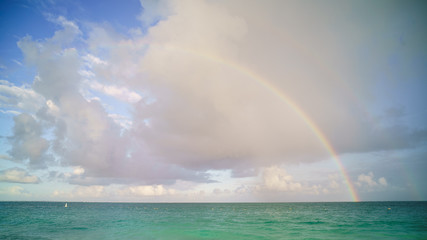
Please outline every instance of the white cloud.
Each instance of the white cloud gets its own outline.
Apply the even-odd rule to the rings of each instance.
[[[24,169],[16,168],[10,168],[12,169],[8,169],[0,171],[0,181],[6,182],[23,183],[39,183],[40,179],[36,176],[29,175]]]
[[[159,0],[140,0],[140,2],[143,8],[143,10],[142,14],[138,17],[145,29],[151,25],[155,24],[156,22],[165,18],[171,13],[170,11],[169,2],[171,1]]]
[[[13,160],[19,162],[25,162],[28,158],[30,167],[41,168],[46,167],[46,163],[52,160],[52,158],[47,152],[49,147],[49,143],[46,139],[42,137],[43,131],[43,125],[32,116],[25,113],[23,113],[14,117],[14,121],[13,136],[8,139],[12,146],[8,153],[9,153]]]
[[[372,172],[368,173],[368,175],[362,174],[358,176],[358,182],[360,186],[363,183],[367,184],[369,186],[376,186],[377,184],[377,182],[373,180],[374,175],[373,174]]]
[[[358,181],[355,183],[360,187],[368,186],[371,190],[374,187],[383,186],[387,186],[387,182],[385,178],[383,177],[379,178],[378,181],[375,180],[374,175],[372,172],[367,173],[369,174],[363,174],[363,173],[358,176]]]
[[[338,182],[334,180],[332,180],[329,185],[331,189],[332,188],[335,189],[339,188],[339,186],[340,186]]]
[[[50,113],[55,116],[58,116],[60,112],[60,110],[56,104],[51,100],[47,100],[49,101],[46,101],[46,105],[48,108]]]
[[[71,198],[71,194],[67,193],[63,192],[65,191],[59,190],[54,190],[52,194],[53,197],[58,197],[63,198],[61,197]]]
[[[281,168],[277,166],[270,166],[272,167],[265,168],[262,172],[262,183],[260,186],[261,189],[266,189],[270,191],[275,191],[279,192],[284,191],[299,191],[303,190],[302,184],[298,182],[293,181],[293,177],[287,174],[285,170],[286,169]]]
[[[61,16],[54,18],[51,16],[50,20],[55,23],[62,26],[64,30],[56,31],[54,36],[50,39],[48,40],[54,44],[58,44],[71,43],[75,38],[81,34],[81,32],[78,26],[73,22],[66,19],[65,17]]]
[[[120,194],[126,196],[158,196],[174,194],[175,190],[166,188],[162,185],[143,185],[141,186],[129,186],[124,188],[119,191]]]
[[[109,114],[108,116],[114,120],[114,122],[121,126],[122,128],[126,129],[130,129],[132,126],[132,122],[128,117],[117,114]]]
[[[4,114],[6,114],[19,115],[21,112],[16,111],[12,110],[7,110],[5,111],[0,109],[0,112]]]
[[[130,34],[135,37],[141,37],[143,34],[141,29],[139,28],[131,28],[130,30],[129,28],[129,32],[128,30],[129,34]]]
[[[51,195],[54,199],[56,199],[64,201],[70,200],[79,201],[95,200],[95,201],[109,196],[110,194],[105,186],[96,185],[93,185],[89,186],[77,186],[71,189],[72,190],[65,189],[57,190],[59,189],[54,190]]]
[[[341,70],[353,65],[345,60],[337,49],[342,45],[355,43],[350,32],[342,25],[335,27],[329,24],[328,12],[319,11],[307,17],[293,10],[301,7],[300,3],[251,3],[211,1],[189,1],[155,2],[142,2],[145,11],[140,18],[145,28],[132,30],[132,37],[123,36],[106,25],[95,25],[82,35],[78,25],[62,17],[51,17],[52,21],[63,27],[49,39],[36,40],[26,37],[18,42],[28,64],[36,68],[37,72],[32,88],[25,86],[17,87],[4,80],[0,86],[0,104],[30,113],[39,112],[35,116],[26,113],[16,116],[11,155],[17,160],[34,166],[50,164],[49,151],[55,154],[60,165],[76,167],[78,177],[69,180],[77,184],[107,184],[113,182],[130,182],[140,185],[122,191],[137,195],[160,195],[167,192],[167,186],[179,181],[209,182],[208,170],[231,170],[233,177],[245,172],[253,176],[262,169],[260,188],[267,191],[325,193],[340,189],[344,185],[337,179],[331,179],[327,189],[320,185],[307,186],[295,180],[279,166],[289,163],[316,161],[329,158],[320,139],[305,122],[315,122],[331,141],[336,151],[341,153],[405,147],[425,140],[425,132],[402,127],[383,128],[369,117],[358,102],[349,96],[364,94],[364,86],[355,86],[343,80],[349,76]],[[82,93],[93,91],[102,93],[127,103],[130,109],[129,117],[107,111],[103,98],[87,101]],[[362,174],[359,178],[359,185],[387,185],[386,179]],[[240,193],[252,191],[254,187],[247,184],[235,190]],[[340,39],[331,39],[323,32],[339,33]],[[297,111],[288,105],[286,98],[292,99],[298,107]],[[148,104],[144,100],[147,95],[157,100]],[[302,119],[298,111],[306,112],[310,119]],[[83,40],[87,45],[78,44],[73,48],[73,42]],[[50,133],[49,140],[43,137],[47,129]],[[346,131],[340,131],[337,126],[345,125]],[[93,187],[96,193],[102,188]],[[340,68],[342,62],[349,64]]]
[[[378,183],[384,186],[387,186],[388,184],[385,178],[384,177],[380,177],[382,178],[379,178],[378,182],[380,182]]]
[[[96,81],[92,81],[91,83],[90,81],[90,87],[94,90],[99,91],[103,93],[113,97],[119,100],[130,103],[135,103],[141,100],[142,98],[139,94],[134,91],[132,91],[125,87],[120,87],[112,85],[105,85],[100,83]]]
[[[88,54],[82,58],[86,61],[89,66],[89,67],[93,67],[95,65],[107,65],[109,64],[105,61],[104,61],[97,57],[91,54]]]
[[[116,185],[103,186],[99,185],[77,186],[71,189],[57,189],[52,192],[51,196],[56,199],[65,200],[88,200],[99,201],[99,199],[109,199],[121,201],[130,201],[151,199],[155,199],[163,201],[169,201],[172,199],[178,199],[182,201],[187,201],[191,199],[195,196],[200,196],[200,192],[189,189],[183,190],[177,190],[172,187],[166,187],[162,185],[137,185],[133,186],[125,185]]]
[[[254,191],[253,187],[243,184],[239,186],[233,191],[237,194],[245,194],[252,193]]]
[[[340,190],[341,185],[340,182],[341,179],[339,174],[337,173],[333,173],[335,174],[329,174],[328,177],[329,182],[328,187],[331,188],[327,191],[335,190],[334,191]]]
[[[231,194],[231,191],[228,189],[224,189],[216,188],[211,192],[215,195],[227,195]]]
[[[74,166],[73,174],[78,175],[82,175],[85,171],[85,169],[79,166],[75,167]]]
[[[29,197],[33,195],[30,193],[22,187],[20,186],[13,186],[9,187],[0,189],[0,195],[5,195],[18,196]]]
[[[18,65],[20,66],[24,65],[22,63],[15,59],[11,60]]]
[[[92,186],[79,186],[75,187],[72,191],[72,195],[70,195],[74,198],[83,198],[81,197],[88,198],[96,198],[105,197],[106,195],[105,187],[104,186],[94,185]]]
[[[0,80],[0,108],[13,108],[18,109],[21,111],[30,112],[34,112],[38,110],[42,106],[44,102],[44,98],[28,86],[24,85],[19,87],[14,85],[14,84],[5,80]],[[16,111],[10,113],[16,113]]]
[[[79,70],[79,74],[86,79],[91,79],[95,77],[95,75],[92,71],[86,70]]]

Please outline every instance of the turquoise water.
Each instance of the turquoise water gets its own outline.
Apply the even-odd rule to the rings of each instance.
[[[64,208],[64,203],[56,202],[0,202],[0,239],[427,239],[427,202],[370,202],[348,203],[90,203],[72,202],[68,203],[68,208]]]

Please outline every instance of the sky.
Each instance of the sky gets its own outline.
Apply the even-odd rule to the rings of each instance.
[[[0,13],[0,201],[102,201],[125,202],[292,202],[347,201],[427,201],[427,35],[426,1],[314,1],[188,0],[130,1],[7,0],[1,2]]]

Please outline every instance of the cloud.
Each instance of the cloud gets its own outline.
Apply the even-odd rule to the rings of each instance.
[[[97,185],[91,185],[89,186],[77,186],[70,190],[54,190],[52,193],[52,197],[63,200],[68,199],[73,199],[77,200],[86,199],[96,200],[108,198],[113,199],[117,199],[121,201],[125,201],[139,199],[143,199],[155,197],[158,199],[170,199],[168,198],[177,194],[182,197],[184,193],[183,192],[179,192],[172,188],[161,185],[138,185],[134,186],[116,185],[105,186]]]
[[[300,183],[293,181],[293,177],[287,174],[285,170],[284,169],[277,166],[273,166],[271,167],[265,168],[262,173],[262,183],[261,188],[265,188],[267,190],[276,192],[289,191],[301,191],[302,187],[301,183]]]
[[[121,126],[121,127],[126,129],[130,129],[132,125],[132,121],[127,117],[117,114],[109,114],[108,116],[114,120],[114,122]]]
[[[55,190],[53,191],[51,196],[57,199],[65,200],[69,200],[73,199],[77,200],[86,199],[84,200],[91,199],[100,199],[100,198],[108,196],[108,191],[107,193],[105,186],[93,185],[91,186],[77,186],[75,187],[71,190]]]
[[[79,166],[78,166],[74,168],[73,173],[73,174],[78,175],[80,175],[84,173],[85,172],[84,168],[83,168]]]
[[[63,30],[59,31],[56,31],[54,35],[49,41],[53,43],[65,44],[69,44],[70,43],[77,37],[81,34],[81,32],[78,26],[73,22],[66,19],[65,17],[61,16],[54,18],[51,16],[49,19],[53,22],[61,26],[62,26]]]
[[[16,168],[10,168],[12,169],[8,169],[0,171],[0,181],[6,182],[21,183],[39,183],[40,179],[36,176],[32,176],[27,173],[24,169]]]
[[[359,86],[359,81],[349,81],[354,74],[344,71],[360,61],[352,60],[352,52],[343,51],[369,36],[360,20],[343,18],[353,10],[345,7],[340,15],[317,4],[321,11],[302,16],[298,10],[305,9],[305,3],[270,2],[266,3],[255,2],[189,1],[143,1],[144,11],[140,17],[143,29],[141,33],[128,36],[117,33],[111,26],[92,24],[83,35],[77,24],[62,17],[51,17],[52,21],[63,27],[46,40],[33,40],[29,35],[18,42],[28,65],[35,67],[37,71],[32,87],[16,87],[3,81],[0,90],[14,97],[0,98],[6,104],[26,103],[21,108],[38,114],[26,113],[16,116],[10,154],[16,161],[25,162],[28,158],[30,166],[45,166],[52,163],[50,156],[55,156],[58,164],[84,169],[66,180],[74,184],[103,186],[112,183],[131,183],[137,185],[126,192],[137,194],[162,192],[160,186],[173,185],[176,181],[211,182],[208,169],[231,169],[233,177],[254,176],[261,172],[262,182],[260,186],[264,190],[287,192],[291,191],[322,192],[340,188],[341,182],[332,178],[328,190],[319,185],[308,186],[294,180],[280,166],[297,163],[308,163],[330,158],[318,133],[323,132],[338,153],[366,152],[416,147],[426,143],[426,128],[412,128],[401,123],[384,124],[384,119],[372,115],[357,97],[373,94],[370,90],[376,84],[371,78]],[[121,109],[116,113],[108,112],[101,96],[95,100],[87,100],[87,92],[97,92],[119,99],[131,110]],[[361,175],[360,184],[387,185],[385,177],[375,181],[371,175]],[[388,116],[401,116],[406,111],[388,111]],[[245,192],[249,188],[241,187],[237,192]],[[348,24],[360,30],[354,33]],[[43,135],[47,131],[52,134],[48,138]],[[39,103],[31,99],[43,98]]]
[[[135,103],[141,100],[142,98],[139,94],[133,91],[132,91],[125,87],[120,87],[112,85],[104,85],[98,82],[94,81],[90,83],[90,88],[94,90],[99,91],[103,93],[113,97],[119,100],[130,103]]]
[[[385,178],[383,177],[382,177],[378,179],[379,184],[385,186],[389,185],[388,184]]]
[[[104,186],[92,185],[94,186],[77,186],[77,187],[73,189],[72,194],[73,197],[98,198],[102,197],[106,195],[105,188]]]
[[[3,111],[5,110],[0,110],[1,113],[6,114],[18,115],[22,112],[15,111],[13,110],[9,110]]]
[[[224,189],[216,188],[211,192],[215,195],[230,195],[231,193],[232,192],[228,189]]]
[[[239,194],[247,194],[253,192],[253,187],[246,185],[243,184],[239,186],[234,190],[234,193]]]
[[[20,111],[29,112],[34,112],[38,110],[42,106],[44,102],[44,98],[33,90],[30,86],[24,85],[19,87],[14,85],[14,84],[5,80],[0,80],[0,107],[5,108],[12,108],[16,109]]]
[[[41,145],[39,149],[46,151],[51,145],[51,149],[59,159],[60,164],[64,166],[79,166],[85,169],[85,173],[68,179],[71,183],[84,185],[105,184],[113,182],[166,183],[171,184],[178,179],[198,181],[207,181],[207,176],[204,172],[191,171],[175,164],[168,164],[158,160],[157,155],[152,157],[144,139],[127,132],[122,132],[122,128],[115,122],[119,120],[123,123],[122,119],[118,119],[116,115],[107,113],[100,101],[87,101],[81,93],[82,85],[81,66],[88,54],[80,55],[76,49],[66,48],[62,49],[57,46],[65,43],[56,40],[55,44],[51,44],[51,40],[36,43],[27,37],[21,40],[19,44],[29,63],[36,65],[39,73],[33,85],[34,90],[46,99],[49,111],[38,115],[40,123],[33,119],[34,125],[38,127],[43,123],[52,128],[53,132],[52,140]],[[128,102],[133,103],[140,100],[140,96],[127,88],[119,88],[112,85],[106,85],[98,84],[99,88],[106,93],[124,98]],[[14,155],[18,156],[21,152],[22,143],[16,140]],[[91,57],[93,63],[98,61],[95,57]],[[19,135],[15,133],[13,138],[17,140]],[[31,141],[32,147],[38,141]],[[40,136],[41,128],[37,132]],[[67,29],[59,31],[72,31]],[[16,128],[20,126],[17,121]]]
[[[330,174],[328,175],[329,183],[328,187],[331,189],[332,189],[336,190],[340,188],[341,184],[339,182],[339,174]]]
[[[156,1],[154,0],[140,0],[140,2],[143,8],[143,10],[141,14],[138,18],[141,22],[144,28],[146,28],[157,23],[158,21],[162,20],[170,14],[170,12],[169,1],[161,0]]]
[[[379,178],[377,182],[374,178],[374,174],[371,172],[367,173],[369,174],[363,174],[363,173],[358,176],[358,181],[357,179],[356,185],[360,187],[364,187],[366,186],[370,188],[382,186],[384,187],[388,185],[388,184],[385,178],[383,177]]]
[[[86,64],[87,63],[89,67],[93,68],[95,64],[96,65],[103,65],[105,66],[109,64],[105,61],[104,61],[97,57],[91,54],[88,54],[82,59],[86,60]]]
[[[5,195],[18,196],[29,197],[33,194],[30,193],[22,187],[20,186],[11,186],[6,188],[0,189],[0,195]]]
[[[18,65],[20,66],[24,65],[22,63],[15,59],[11,60]]]
[[[320,179],[312,180],[307,180],[307,178],[303,181],[294,180],[294,177],[287,172],[282,166],[273,165],[273,166],[262,168],[257,178],[257,182],[248,184],[243,184],[235,189],[234,192],[238,194],[250,195],[255,196],[262,201],[282,201],[286,198],[286,201],[300,201],[304,199],[312,199],[309,201],[316,201],[313,199],[327,199],[337,201],[336,197],[342,194],[342,191],[348,191],[344,186],[344,182],[338,173],[330,174],[328,176],[328,180],[321,181]]]
[[[10,156],[2,154],[0,154],[0,159],[7,160],[12,160],[12,158]]]
[[[129,186],[124,188],[119,191],[119,194],[126,196],[155,196],[170,195],[175,193],[175,190],[166,188],[162,185],[145,185],[141,186]]]
[[[23,113],[14,117],[14,121],[13,136],[9,137],[9,142],[11,143],[12,147],[8,152],[13,159],[13,161],[22,162],[29,160],[29,166],[36,168],[41,168],[46,167],[46,162],[52,161],[52,157],[47,151],[49,147],[49,143],[46,139],[42,137],[43,131],[43,127],[33,116]]]

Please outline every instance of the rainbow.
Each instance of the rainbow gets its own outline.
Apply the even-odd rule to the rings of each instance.
[[[299,106],[276,87],[269,82],[252,71],[236,63],[232,62],[228,62],[223,59],[216,57],[215,58],[207,56],[203,56],[209,59],[218,63],[224,64],[231,67],[236,70],[248,77],[256,81],[260,85],[271,92],[292,109],[304,122],[314,134],[320,141],[332,157],[334,161],[337,165],[341,174],[344,179],[350,194],[353,201],[356,202],[360,201],[359,197],[355,188],[351,181],[349,176],[343,164],[338,155],[329,141],[325,135],[321,130]]]
[[[271,83],[251,70],[235,62],[229,61],[216,55],[195,51],[192,49],[180,47],[169,44],[164,44],[150,43],[143,41],[138,44],[146,45],[147,44],[151,47],[159,47],[168,50],[181,51],[184,53],[193,55],[210,61],[219,64],[229,67],[249,78],[254,80],[261,86],[271,92],[294,111],[303,121],[319,140],[331,156],[338,167],[341,175],[344,179],[352,200],[356,202],[360,201],[358,194],[341,160],[326,136],[316,124],[297,104]]]

